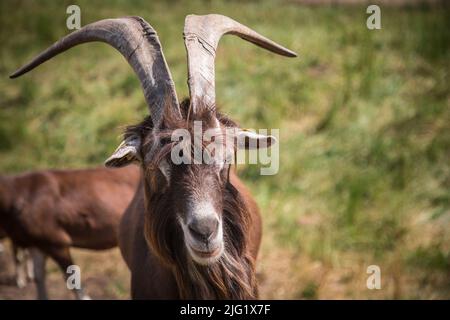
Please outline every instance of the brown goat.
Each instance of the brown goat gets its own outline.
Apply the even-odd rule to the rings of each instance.
[[[139,169],[135,166],[121,169],[110,169],[104,168],[77,170],[57,170],[37,171],[14,176],[0,176],[0,225],[16,247],[29,249],[33,260],[34,268],[34,275],[39,299],[47,299],[45,284],[45,259],[48,255],[58,264],[65,276],[69,266],[74,264],[70,254],[69,248],[74,247],[98,250],[113,248],[118,245],[118,226],[123,213],[129,204],[136,190],[140,178]],[[74,289],[75,296],[79,299],[87,298],[81,289]]]
[[[201,134],[210,130],[214,131],[218,137],[225,136],[228,128],[236,129],[230,146],[225,143],[226,159],[239,148],[252,146],[267,147],[276,142],[274,137],[259,135],[238,129],[234,123],[216,112],[214,74],[215,52],[221,36],[228,33],[233,34],[275,53],[291,57],[296,54],[229,18],[220,15],[189,16],[185,20],[184,37],[188,60],[188,80],[190,100],[179,105],[174,85],[155,30],[140,17],[132,17],[102,20],[88,25],[68,35],[40,54],[32,61],[14,73],[12,78],[22,75],[54,56],[78,44],[93,41],[105,42],[117,49],[131,65],[140,80],[151,115],[139,125],[131,127],[125,132],[124,140],[114,153],[106,162],[106,166],[119,167],[135,162],[140,164],[143,178],[134,199],[125,213],[120,228],[120,248],[132,274],[131,294],[133,298],[145,299],[154,298],[219,299],[257,299],[257,286],[255,274],[255,261],[261,238],[261,222],[257,206],[250,194],[230,168],[231,164],[216,155],[208,162],[176,163],[173,158],[174,151],[180,149],[185,141],[173,140],[174,135],[181,130],[185,132],[189,141],[195,140],[195,125],[198,120],[202,125]],[[204,154],[208,147],[202,144],[183,150],[183,156]]]

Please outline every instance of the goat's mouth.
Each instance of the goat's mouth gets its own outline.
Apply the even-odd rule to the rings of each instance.
[[[184,240],[187,251],[187,253],[193,261],[201,265],[209,265],[214,263],[218,261],[222,255],[225,249],[222,226],[220,220],[217,227],[217,231],[212,239],[199,239],[200,237],[195,235],[195,234],[185,223],[179,216],[178,220],[181,226],[184,236]]]
[[[194,261],[202,265],[207,265],[211,264],[215,262],[222,256],[224,250],[224,246],[221,242],[218,246],[213,249],[209,250],[199,250],[195,248],[191,245],[187,243],[188,250],[190,255]]]
[[[192,252],[197,256],[203,258],[211,258],[217,256],[221,251],[221,246],[220,246],[215,249],[210,251],[201,251],[197,250],[192,247],[191,248]]]

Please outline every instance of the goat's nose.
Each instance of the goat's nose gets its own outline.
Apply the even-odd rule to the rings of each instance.
[[[200,219],[195,219],[189,223],[188,227],[191,234],[194,238],[200,241],[207,242],[211,239],[217,234],[219,223],[218,219],[215,217],[204,217]]]

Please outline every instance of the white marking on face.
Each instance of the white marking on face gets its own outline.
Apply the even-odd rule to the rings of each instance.
[[[189,210],[187,220],[188,225],[192,220],[193,219],[201,219],[207,217],[213,216],[217,219],[219,218],[214,207],[211,202],[212,201],[207,201],[195,202],[195,201],[190,203],[188,210]]]
[[[206,265],[216,262],[222,255],[224,251],[223,230],[222,222],[214,207],[210,201],[203,201],[195,203],[191,203],[188,210],[186,222],[185,224],[180,214],[178,216],[178,220],[182,228],[187,249],[192,259],[199,264]],[[218,228],[217,235],[209,241],[209,244],[207,250],[204,244],[193,238],[188,227],[189,223],[194,219],[203,219],[212,215],[218,220]],[[205,254],[211,253],[212,255],[204,258],[194,251],[206,252]]]

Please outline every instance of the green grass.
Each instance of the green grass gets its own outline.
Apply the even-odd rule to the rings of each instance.
[[[300,256],[323,263],[331,272],[349,264],[356,264],[364,274],[367,264],[378,264],[388,273],[396,269],[405,284],[399,293],[393,295],[386,289],[380,297],[449,298],[450,206],[450,16],[448,8],[382,8],[382,30],[370,31],[365,26],[366,13],[364,7],[311,7],[276,1],[251,2],[193,1],[172,1],[166,4],[154,1],[115,1],[102,4],[90,1],[76,1],[82,12],[82,24],[105,18],[140,14],[155,27],[158,32],[180,96],[187,96],[186,61],[182,35],[184,17],[190,13],[202,14],[212,12],[228,15],[299,53],[299,59],[285,59],[266,52],[234,37],[224,37],[217,54],[216,73],[218,105],[246,128],[280,128],[280,171],[276,176],[261,177],[254,166],[243,167],[240,174],[251,187],[262,209],[266,231],[263,244],[263,255],[270,250],[288,250],[294,259]],[[17,80],[8,80],[7,75],[31,57],[68,32],[65,28],[65,8],[74,1],[1,1],[0,8],[1,61],[0,66],[0,172],[7,173],[50,167],[66,168],[100,165],[116,147],[122,127],[140,120],[147,112],[138,81],[120,54],[103,44],[90,44],[75,48]],[[298,289],[286,297],[320,298],[323,290],[312,280],[297,285]],[[371,297],[370,291],[357,289],[353,281],[347,281],[345,297]],[[267,239],[274,240],[273,249]]]

